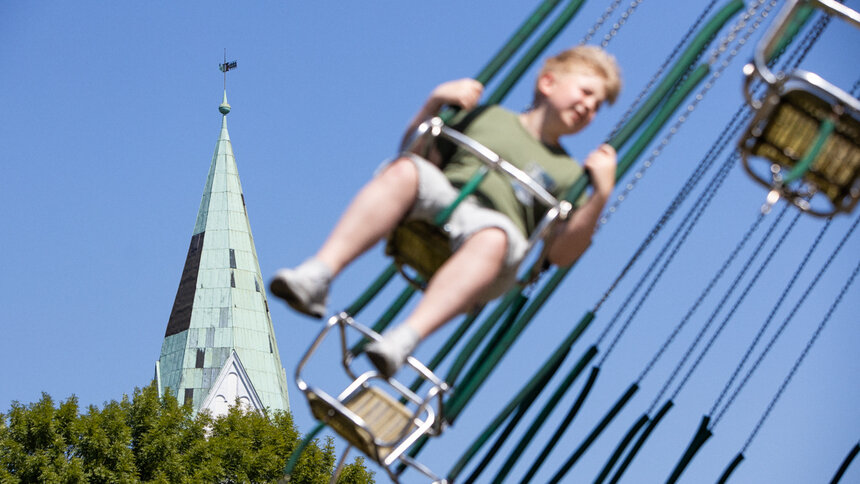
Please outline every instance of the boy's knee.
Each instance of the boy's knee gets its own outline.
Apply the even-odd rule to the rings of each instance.
[[[418,182],[418,172],[417,168],[413,162],[407,158],[399,158],[388,165],[384,170],[381,175],[393,183],[396,183],[400,186],[417,186]]]
[[[495,258],[504,258],[507,250],[508,242],[507,234],[502,229],[495,227],[489,227],[481,230],[472,236],[473,241],[479,250]]]

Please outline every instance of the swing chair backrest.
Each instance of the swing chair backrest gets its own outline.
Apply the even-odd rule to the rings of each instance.
[[[774,74],[766,64],[775,51],[793,19],[802,8],[813,6],[840,17],[860,28],[860,14],[838,3],[828,0],[791,0],[781,12],[756,49],[754,63],[745,67],[747,99],[755,110],[755,116],[740,143],[743,164],[747,172],[757,181],[811,214],[824,216],[851,211],[860,198],[860,102],[854,97],[816,74],[798,69],[788,74]],[[754,79],[762,79],[767,85],[767,91],[761,100],[753,99],[751,90]],[[825,205],[810,203],[816,195],[822,195]],[[764,160],[762,166],[757,169],[753,167],[754,159]]]
[[[459,148],[467,150],[484,164],[483,170],[479,169],[473,178],[474,184],[470,181],[462,190],[459,197],[440,218],[431,223],[420,221],[410,221],[399,225],[390,236],[386,248],[386,254],[393,258],[400,271],[408,281],[419,289],[423,289],[426,283],[445,261],[451,256],[450,237],[445,228],[445,222],[457,204],[474,191],[487,171],[492,170],[503,174],[529,193],[540,203],[549,209],[532,234],[529,241],[529,250],[533,249],[549,232],[555,221],[566,219],[572,209],[572,205],[564,200],[558,200],[533,178],[488,148],[458,131],[444,125],[441,119],[437,117],[421,124],[413,135],[412,141],[406,146],[414,146],[421,141],[427,142],[442,139],[449,141]],[[412,276],[405,268],[410,267],[419,277]]]
[[[424,221],[409,221],[398,225],[389,237],[386,247],[386,255],[391,257],[405,279],[411,284],[422,291],[426,287],[426,283],[432,276],[452,254],[450,243],[450,238],[443,228]],[[406,267],[412,268],[418,277],[410,274]]]

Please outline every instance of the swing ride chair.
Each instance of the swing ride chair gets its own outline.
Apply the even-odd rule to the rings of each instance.
[[[415,357],[409,355],[404,366],[417,373],[430,388],[421,397],[393,377],[387,379],[374,369],[360,372],[353,365],[355,358],[363,349],[365,342],[382,340],[378,333],[354,320],[348,313],[342,312],[331,317],[300,362],[296,371],[296,385],[306,395],[313,415],[325,423],[348,442],[383,467],[394,482],[398,482],[398,473],[393,466],[398,462],[410,466],[437,482],[446,482],[425,466],[405,454],[422,436],[435,436],[442,433],[446,421],[443,414],[443,397],[451,388]],[[486,168],[505,173],[549,208],[529,241],[530,251],[547,232],[555,221],[565,219],[573,208],[568,201],[559,201],[528,175],[479,143],[448,127],[437,117],[419,125],[408,146],[413,147],[421,140],[444,138],[467,150],[484,162]],[[451,253],[443,222],[440,227],[429,224],[400,227],[389,241],[387,252],[392,254],[401,272],[410,284],[422,286]],[[342,364],[351,382],[336,396],[308,383],[303,376],[306,365],[334,328],[338,328]],[[466,188],[450,210],[468,193]],[[351,346],[349,340],[357,337],[362,341]],[[411,275],[404,265],[410,266],[417,275]]]
[[[375,369],[357,374],[353,367],[354,355],[348,343],[349,334],[356,332],[367,341],[381,339],[379,334],[355,321],[345,312],[332,316],[300,362],[296,372],[296,383],[300,390],[305,393],[314,416],[328,425],[348,442],[384,468],[394,482],[399,482],[392,466],[399,461],[411,466],[437,482],[443,481],[426,467],[404,454],[422,435],[438,435],[442,429],[442,420],[438,418],[442,407],[442,395],[450,388],[418,360],[409,355],[405,364],[432,385],[423,398],[393,378],[385,380]],[[353,381],[335,397],[320,388],[309,385],[301,375],[310,358],[333,328],[338,328],[342,358],[341,362],[347,374]],[[397,393],[401,400],[391,396],[382,386]]]
[[[801,9],[813,6],[846,20],[856,27],[860,27],[860,14],[833,0],[790,0],[756,48],[753,62],[744,67],[745,95],[755,114],[740,143],[741,156],[744,168],[756,181],[771,189],[766,206],[771,206],[782,196],[803,210],[818,216],[829,216],[839,212],[850,212],[860,199],[860,100],[814,73],[797,69],[788,74],[775,74],[768,68],[767,59],[774,52],[793,18]],[[753,99],[753,82],[757,79],[763,80],[768,89],[761,99]]]

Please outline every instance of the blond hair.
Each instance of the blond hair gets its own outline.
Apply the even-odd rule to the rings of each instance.
[[[610,104],[614,103],[620,93],[621,87],[620,69],[614,57],[601,48],[596,46],[581,45],[566,50],[546,60],[540,72],[538,78],[549,72],[564,73],[574,72],[580,70],[586,70],[603,78],[606,92],[606,99]],[[543,97],[539,91],[536,83],[534,98],[535,106]]]

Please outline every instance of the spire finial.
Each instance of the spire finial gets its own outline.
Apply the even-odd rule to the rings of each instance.
[[[219,110],[223,115],[227,115],[230,111],[231,107],[227,101],[226,91],[225,89],[222,102],[220,106],[219,105]]]
[[[237,61],[227,62],[226,49],[225,47],[224,52],[224,63],[219,64],[219,68],[224,75],[224,95],[222,104],[219,107],[219,111],[224,115],[228,114],[231,108],[227,101],[226,92],[226,72],[232,69],[237,68]]]

